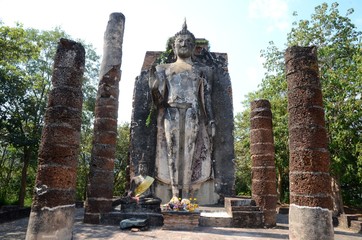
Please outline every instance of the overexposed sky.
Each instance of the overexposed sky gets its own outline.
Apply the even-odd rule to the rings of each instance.
[[[233,90],[234,114],[243,110],[241,103],[247,93],[256,90],[263,77],[264,71],[259,51],[267,48],[269,41],[273,41],[278,47],[283,47],[286,40],[286,35],[290,31],[293,21],[300,19],[309,19],[316,6],[324,2],[331,4],[336,1],[304,0],[161,0],[105,0],[101,1],[73,0],[52,1],[46,0],[0,0],[0,20],[7,25],[13,26],[15,22],[20,22],[26,27],[42,30],[50,30],[57,26],[61,27],[64,31],[72,36],[74,40],[82,39],[94,46],[99,54],[102,55],[103,43],[103,37],[109,17],[112,12],[121,12],[126,16],[124,39],[123,43],[122,74],[120,85],[119,112],[119,122],[130,122],[131,117],[134,79],[139,75],[146,51],[164,51],[167,39],[181,29],[184,19],[187,19],[188,28],[196,37],[209,39],[212,52],[224,52],[228,54],[229,62],[229,69]],[[347,9],[354,8],[355,12],[350,17],[361,32],[362,28],[362,2],[358,0],[339,0],[341,15],[345,15]],[[294,11],[298,11],[298,18],[291,16]]]

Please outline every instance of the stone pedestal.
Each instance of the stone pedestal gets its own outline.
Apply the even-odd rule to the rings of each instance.
[[[200,213],[198,212],[190,212],[176,211],[174,212],[164,212],[162,213],[164,220],[164,224],[162,228],[162,229],[169,230],[194,230],[199,224]]]
[[[99,223],[106,225],[118,225],[123,220],[132,218],[139,219],[148,219],[149,226],[154,226],[159,227],[163,225],[163,217],[161,213],[160,204],[160,199],[155,199],[154,203],[139,203],[127,201],[126,197],[114,201],[112,206],[115,206],[111,212],[107,213],[101,213]]]
[[[232,221],[230,227],[245,228],[260,228],[264,227],[263,214],[259,207],[256,206],[255,200],[251,199],[239,198],[225,198],[225,207],[228,214],[232,216]]]

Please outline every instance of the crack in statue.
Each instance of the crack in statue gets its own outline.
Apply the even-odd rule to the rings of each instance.
[[[212,145],[212,138],[215,134],[215,123],[212,110],[211,98],[212,86],[211,81],[212,75],[212,69],[200,63],[193,61],[192,57],[195,49],[195,37],[187,28],[186,21],[181,31],[177,33],[174,38],[173,49],[177,59],[174,63],[157,65],[151,68],[149,78],[149,84],[152,94],[154,102],[158,107],[158,128],[156,161],[157,171],[156,178],[160,181],[171,186],[173,196],[187,198],[192,196],[194,191],[199,184],[208,180],[212,177],[212,163],[211,159]],[[162,164],[168,167],[159,167]]]

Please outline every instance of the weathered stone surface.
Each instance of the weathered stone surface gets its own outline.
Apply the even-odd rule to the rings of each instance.
[[[263,213],[262,211],[241,211],[239,212],[233,212],[233,214],[232,227],[243,228],[264,228]]]
[[[272,123],[273,122],[269,121],[270,117],[260,116],[256,116],[251,118],[251,129],[268,129],[268,130],[272,129]]]
[[[72,145],[71,146],[66,144],[58,143],[60,144],[54,143],[52,145],[46,144],[41,143],[41,146],[39,150],[39,158],[43,158],[43,160],[47,159],[58,158],[64,158],[68,157],[77,156],[79,152],[79,150],[78,146]]]
[[[275,159],[274,153],[270,153],[268,154],[259,154],[257,155],[255,154],[251,156],[251,159],[253,163],[253,166],[256,167],[262,166],[265,167],[275,167],[274,157]]]
[[[296,195],[316,195],[320,193],[322,189],[328,189],[330,186],[330,178],[329,174],[320,174],[313,172],[292,172],[290,175],[290,187]]]
[[[256,143],[273,143],[273,137],[271,129],[266,129],[260,128],[258,129],[251,129],[250,134],[251,142]]]
[[[324,126],[325,122],[324,115],[324,109],[319,106],[307,106],[309,107],[301,108],[294,107],[288,109],[289,115],[288,115],[290,123],[294,123],[297,125],[305,124],[307,125],[311,125],[316,124],[314,125]]]
[[[234,157],[233,133],[233,115],[231,83],[229,75],[227,71],[227,63],[226,54],[218,53],[203,52],[195,57],[208,66],[214,67],[215,82],[213,82],[213,88],[212,99],[216,125],[216,136],[214,137],[213,152],[213,159],[215,159],[213,172],[214,190],[211,190],[220,195],[221,201],[224,196],[232,196],[234,193],[234,183],[235,179],[234,172],[234,165],[233,161]],[[151,109],[152,103],[152,99],[148,83],[149,69],[162,52],[147,52],[145,58],[140,76],[136,78],[134,90],[133,109],[131,124],[130,164],[130,177],[137,175],[137,165],[143,154],[148,166],[149,176],[153,176],[157,175],[155,164],[157,133],[157,118],[156,109]],[[167,194],[164,196],[158,196],[162,198],[165,203],[172,197]],[[201,201],[206,195],[202,194],[194,196]],[[165,184],[155,183],[156,188]],[[215,202],[209,202],[205,199],[205,204]],[[212,196],[217,194],[207,194],[207,196]],[[205,192],[206,188],[198,192]],[[149,122],[145,121],[149,118]]]
[[[332,213],[328,209],[324,209],[319,207],[315,207],[299,206],[291,203],[289,213],[289,239],[308,240],[319,240],[324,239],[328,240],[330,239],[334,239],[334,231],[332,223],[331,225]]]
[[[317,88],[306,86],[303,87],[291,88],[292,90],[288,92],[288,101],[290,102],[290,106],[299,107],[321,106],[323,105],[322,93],[320,88]]]
[[[323,108],[323,102],[318,70],[317,52],[315,47],[301,47],[295,46],[287,49],[285,55],[286,72],[288,85],[289,135],[290,163],[290,201],[291,205],[289,214],[290,231],[289,235],[290,239],[333,239],[333,233],[332,216],[328,209],[332,209],[331,188],[331,183],[329,173],[329,161],[327,132],[325,128]]]
[[[328,146],[328,142],[326,141],[327,137],[327,133],[325,128],[323,127],[312,125],[308,125],[310,126],[290,126],[289,129],[289,148],[292,149],[315,149],[322,148],[326,149]]]
[[[203,216],[203,214],[201,213],[199,221],[199,226],[202,227],[229,227],[233,226],[233,220],[231,216],[229,217],[217,217],[213,216],[207,217],[209,216]]]
[[[263,154],[274,152],[274,143],[251,143],[250,148],[251,155],[265,155]]]
[[[251,102],[251,126],[250,137],[252,166],[252,198],[256,201],[256,205],[260,207],[264,215],[264,224],[268,227],[272,227],[276,225],[276,198],[277,194],[276,189],[276,174],[274,156],[274,143],[272,125],[272,119],[271,106],[269,101],[261,99]]]
[[[109,198],[105,198],[101,197],[98,198],[96,197],[92,198],[88,198],[85,204],[85,213],[88,213],[97,215],[99,220],[100,214],[98,213],[106,213],[112,211],[112,200],[109,200]],[[92,215],[90,215],[90,218],[93,219]]]
[[[194,230],[199,224],[200,213],[196,212],[190,213],[192,212],[164,212],[162,213],[163,217],[163,225],[162,229],[173,230]]]
[[[95,156],[93,159],[93,164],[99,168],[103,170],[113,171],[114,167],[115,164],[113,159],[109,158],[107,158],[100,156]]]
[[[48,178],[49,179],[52,179],[52,187],[61,189],[62,188],[67,189],[67,188],[71,189],[75,189],[76,185],[75,186],[76,180],[76,170],[75,166],[71,167],[66,166],[48,165],[39,165],[38,170],[37,181],[42,182],[46,182]],[[71,160],[75,160],[78,158],[74,159],[74,158]]]
[[[26,239],[72,239],[74,216],[75,207],[74,206],[62,206],[58,208],[51,209],[47,208],[36,212],[32,211],[30,214],[30,220],[28,225]]]
[[[259,166],[257,167],[252,167],[252,178],[259,181],[269,181],[274,179],[276,175],[276,173],[275,166]]]
[[[52,90],[52,94],[50,96],[49,94],[48,105],[50,107],[63,106],[67,106],[72,109],[78,109],[82,107],[82,93],[77,89],[75,89],[71,87],[57,87]]]
[[[259,206],[264,206],[263,212],[264,211],[273,211],[274,213],[274,209],[277,205],[278,199],[276,194],[272,195],[269,195],[268,199],[267,197],[266,199],[264,195],[256,195],[254,192],[253,194],[253,198],[258,205]]]
[[[69,126],[64,126],[63,124],[55,123],[53,124],[44,126],[42,134],[47,140],[48,145],[49,144],[64,144],[69,146],[70,145],[79,145],[80,137],[80,132]]]
[[[114,164],[111,163],[115,158],[117,130],[118,105],[119,91],[119,83],[121,75],[120,69],[122,60],[122,50],[125,16],[121,13],[111,13],[104,36],[104,49],[100,72],[100,78],[95,106],[95,115],[94,130],[92,154],[91,158],[89,179],[87,189],[87,196],[84,223],[98,223],[99,219],[100,213],[111,211],[112,207],[113,187],[113,172]],[[107,164],[100,164],[100,159],[107,159]]]
[[[113,159],[115,158],[115,154],[116,148],[115,144],[111,144],[100,142],[93,142],[92,155],[92,156],[97,157],[102,157],[106,158]],[[97,133],[93,134],[95,135],[99,134]],[[111,140],[107,140],[107,142],[109,141]],[[96,136],[93,137],[96,138]]]
[[[79,150],[81,119],[82,101],[82,77],[84,72],[85,56],[85,51],[82,45],[73,41],[65,39],[60,39],[54,61],[53,74],[52,80],[53,86],[49,96],[48,107],[45,116],[45,120],[39,152],[39,162],[31,213],[28,226],[26,239],[43,239],[47,238],[58,239],[71,239],[73,226],[74,216],[76,177],[76,169]]]
[[[117,212],[113,211],[111,212],[105,213],[101,213],[99,223],[105,225],[119,225],[122,220],[133,218],[142,219],[149,219],[149,224],[150,226],[159,227],[163,225],[163,217],[161,213],[141,212],[126,212],[128,213],[122,212]]]
[[[234,206],[235,207],[245,207],[254,206],[256,205],[255,200],[251,199],[242,198],[232,197],[226,197],[224,200],[224,205],[227,213],[231,216],[232,216]],[[238,210],[240,209],[235,208]]]
[[[296,193],[292,192],[290,194],[290,202],[292,202],[299,206],[317,206],[323,208],[329,209],[332,205],[333,203],[331,198],[329,194],[327,195],[323,193],[320,193],[316,195],[310,195],[306,194],[302,195],[297,195]]]

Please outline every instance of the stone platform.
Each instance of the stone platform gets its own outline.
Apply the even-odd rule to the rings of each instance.
[[[163,227],[164,229],[185,230],[192,230],[196,227],[208,227],[259,228],[264,228],[263,213],[259,207],[255,206],[255,201],[251,199],[234,197],[236,198],[225,198],[225,202],[224,206],[220,205],[216,205],[200,206],[195,212],[179,211],[161,211],[158,205],[139,206],[132,204],[124,209],[118,209],[108,213],[101,214],[100,219],[100,224],[107,225],[118,225],[123,220],[132,218],[141,219],[149,219],[150,226],[159,227]]]
[[[199,226],[200,212],[175,211],[167,211],[162,213],[164,222],[162,229],[169,230],[193,230],[197,227]]]
[[[255,206],[255,201],[251,199],[245,198],[225,198],[225,202],[224,207],[214,207],[210,206],[205,208],[201,207],[200,209],[201,213],[200,217],[199,226],[206,227],[224,227],[247,228],[264,228],[263,213],[259,207]]]

